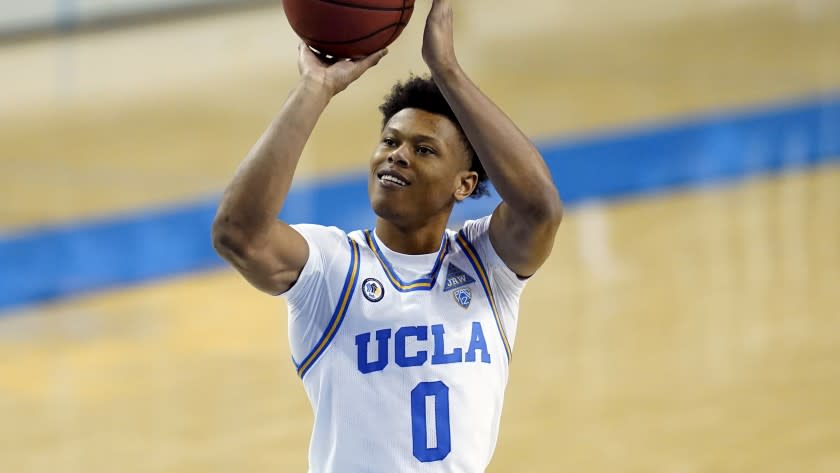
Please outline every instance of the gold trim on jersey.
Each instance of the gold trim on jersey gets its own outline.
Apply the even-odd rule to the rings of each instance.
[[[353,240],[348,238],[351,249],[351,261],[340,298],[327,329],[315,348],[303,361],[298,367],[297,371],[299,376],[302,378],[313,364],[324,351],[334,337],[338,330],[344,319],[358,279],[360,263],[360,251],[358,243]]]
[[[490,303],[491,307],[499,332],[501,336],[508,359],[511,360],[511,348],[501,319],[496,304],[494,295],[492,291],[486,271],[477,252],[461,231],[457,235],[456,239],[458,244],[464,251],[477,274]]]

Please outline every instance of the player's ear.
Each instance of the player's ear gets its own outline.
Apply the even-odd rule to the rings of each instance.
[[[459,202],[463,201],[473,193],[477,186],[479,177],[477,173],[473,171],[466,170],[458,173],[456,177],[454,198]]]

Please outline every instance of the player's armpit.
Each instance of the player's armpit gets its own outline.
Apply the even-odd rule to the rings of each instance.
[[[562,207],[549,213],[539,213],[525,214],[517,212],[503,201],[494,211],[490,223],[489,233],[491,244],[503,262],[515,273],[523,278],[531,277],[536,272],[549,256],[553,247],[555,235],[562,219]]]
[[[296,231],[285,222],[275,221],[263,236],[247,238],[230,225],[214,224],[213,231],[213,244],[218,253],[241,273],[248,282],[258,289],[272,295],[282,294],[289,290],[298,278],[308,259],[309,249],[306,240]]]

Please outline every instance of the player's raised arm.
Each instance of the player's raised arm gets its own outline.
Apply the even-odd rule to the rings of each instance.
[[[454,51],[451,0],[434,0],[426,24],[422,53],[436,83],[455,113],[466,135],[476,152],[491,181],[503,199],[503,203],[496,209],[491,220],[490,237],[495,250],[506,264],[520,276],[529,276],[535,273],[550,253],[557,228],[562,218],[562,205],[549,171],[542,157],[534,145],[500,109],[472,83],[459,65]]]
[[[233,179],[224,193],[212,227],[213,244],[219,254],[229,262],[252,284],[259,289],[271,294],[282,294],[294,284],[307,260],[309,251],[305,239],[289,226],[276,219],[287,196],[298,161],[319,117],[333,96],[343,90],[387,54],[384,50],[357,61],[340,61],[332,65],[323,64],[306,46],[301,45],[298,63],[301,75],[299,81],[280,111],[240,165]]]

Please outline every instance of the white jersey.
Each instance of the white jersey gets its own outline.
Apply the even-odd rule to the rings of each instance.
[[[296,284],[286,294],[290,308],[289,331],[293,358],[315,413],[309,456],[309,473],[392,473],[396,472],[477,473],[485,471],[495,448],[517,318],[519,296],[525,284],[500,259],[489,242],[489,217],[466,223],[460,232],[446,231],[439,252],[431,255],[401,255],[386,248],[371,230],[345,234],[335,227],[295,225],[311,247],[309,258]]]

